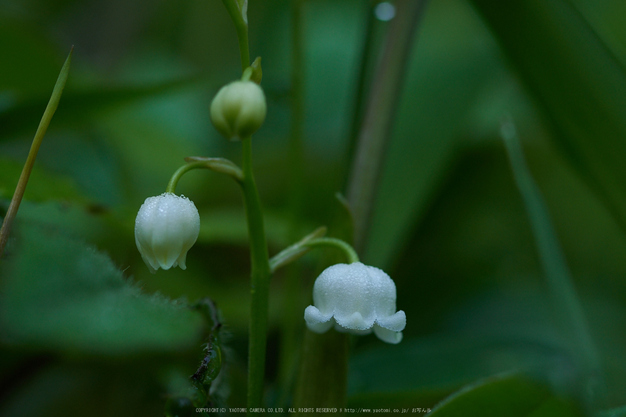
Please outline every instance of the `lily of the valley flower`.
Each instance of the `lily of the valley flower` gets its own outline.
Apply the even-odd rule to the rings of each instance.
[[[182,270],[186,269],[186,256],[188,251],[194,244],[199,234],[200,220],[198,212],[193,202],[187,198],[170,193],[165,193],[158,196],[147,198],[139,210],[135,224],[135,238],[138,249],[144,261],[153,274],[160,268],[167,270],[178,265]]]
[[[375,267],[365,265],[359,262],[349,264],[340,264],[334,265],[324,270],[314,283],[313,298],[314,304],[306,308],[304,317],[309,329],[317,333],[324,333],[334,325],[336,330],[360,335],[374,332],[378,338],[388,343],[398,344],[402,339],[402,331],[406,324],[406,316],[403,310],[396,312],[396,287],[391,278],[383,271]]]

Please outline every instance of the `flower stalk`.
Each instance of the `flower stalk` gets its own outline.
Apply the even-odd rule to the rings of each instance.
[[[174,193],[179,180],[187,172],[194,169],[208,169],[229,175],[234,178],[237,182],[241,183],[243,180],[243,173],[239,167],[229,160],[222,158],[190,157],[184,158],[188,163],[180,167],[172,176],[166,188],[166,192],[170,193]]]
[[[249,334],[248,381],[248,391],[247,402],[248,408],[262,407],[264,378],[269,298],[269,285],[271,273],[268,250],[265,235],[261,205],[252,169],[252,154],[251,137],[242,138],[243,154],[242,158],[243,178],[241,184],[244,200],[250,243],[251,269],[251,310]]]

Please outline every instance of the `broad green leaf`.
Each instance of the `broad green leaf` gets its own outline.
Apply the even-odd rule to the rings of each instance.
[[[558,351],[554,346],[538,337],[534,340],[532,335],[525,336],[518,334],[509,336],[481,335],[477,332],[468,332],[468,334],[444,335],[403,340],[401,344],[392,346],[385,345],[359,351],[350,358],[349,395],[351,399],[363,398],[362,406],[368,406],[367,398],[371,395],[380,398],[392,397],[400,393],[411,393],[432,399],[431,403],[423,402],[423,406],[433,406],[446,395],[464,385],[481,378],[515,369],[556,374],[565,376],[565,371],[557,366],[566,360],[562,352]]]
[[[38,350],[50,350],[87,355],[127,355],[142,352],[164,352],[190,348],[200,343],[203,321],[199,314],[191,311],[182,303],[169,300],[161,296],[143,294],[139,288],[128,281],[108,257],[81,241],[72,239],[53,229],[21,224],[16,245],[2,265],[2,300],[0,310],[0,326],[5,339],[19,346],[28,346]]]
[[[563,0],[515,0],[506,2],[494,0],[471,0],[475,7],[482,15],[500,42],[504,53],[512,63],[531,94],[544,111],[561,148],[579,172],[604,200],[622,226],[626,228],[626,170],[623,163],[623,156],[626,152],[626,72],[610,51],[585,20],[573,7],[570,2]]]
[[[133,223],[121,224],[118,214],[100,206],[78,203],[74,201],[57,200],[49,200],[39,203],[23,201],[17,216],[17,220],[43,228],[61,230],[64,234],[79,239],[85,240],[106,248],[111,256],[124,256],[129,247],[136,251],[130,227]]]
[[[492,377],[479,381],[460,390],[452,395],[436,406],[428,416],[436,417],[457,416],[472,417],[487,417],[493,416],[522,417],[558,416],[567,417],[583,416],[581,412],[568,402],[553,395],[546,386],[521,375],[505,375]]]
[[[500,74],[501,66],[494,53],[494,46],[467,6],[458,2],[440,3],[433,2],[428,8],[415,47],[414,56],[407,70],[407,80],[399,106],[393,134],[390,142],[374,212],[369,243],[364,259],[369,263],[383,267],[391,262],[411,234],[413,227],[425,213],[432,196],[450,168],[459,147],[459,130],[468,112],[468,108],[476,99],[485,83]],[[451,29],[442,33],[441,24]]]

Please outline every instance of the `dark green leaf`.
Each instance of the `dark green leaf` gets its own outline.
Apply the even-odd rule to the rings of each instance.
[[[364,259],[369,263],[383,267],[389,263],[408,238],[413,227],[424,214],[431,197],[447,173],[459,146],[458,130],[467,114],[469,104],[475,101],[485,83],[499,75],[501,67],[494,54],[494,47],[488,40],[488,34],[477,24],[469,8],[455,5],[455,13],[450,13],[446,5],[433,2],[427,10],[414,53],[413,61],[408,68],[407,77],[398,111],[392,138],[390,142],[372,221],[370,240]],[[446,25],[450,30],[441,33],[441,25]]]
[[[531,416],[535,417],[544,416],[552,416],[573,417],[582,415],[573,405],[553,395],[545,385],[519,375],[505,375],[492,377],[479,381],[460,390],[442,402],[428,415],[434,417],[456,416],[473,417],[479,417],[501,416],[514,417]]]
[[[605,201],[623,227],[626,227],[626,172],[623,161],[626,148],[626,72],[585,20],[573,7],[570,2],[562,0],[514,0],[505,2],[496,0],[471,0],[502,44],[503,50],[518,71],[522,79],[537,102],[542,106],[562,149],[576,168]]]

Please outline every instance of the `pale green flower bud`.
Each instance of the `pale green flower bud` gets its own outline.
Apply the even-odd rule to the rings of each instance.
[[[193,202],[182,196],[177,196],[171,193],[165,193],[159,196],[147,198],[139,210],[135,224],[135,238],[137,247],[144,261],[153,274],[160,268],[167,270],[178,265],[182,270],[186,269],[186,254],[196,241],[199,234],[200,222],[199,214]]]
[[[235,81],[225,86],[218,92],[211,105],[210,110],[211,121],[217,130],[228,139],[233,140],[239,140],[250,136],[259,129],[264,122],[267,110],[265,96],[260,86],[251,81]]]
[[[333,327],[338,331],[361,335],[374,332],[378,338],[388,343],[398,344],[402,339],[402,331],[406,325],[406,314],[402,311],[396,312],[396,288],[394,282],[383,270],[356,262],[351,264],[338,264],[325,269],[315,282],[313,292],[314,305],[306,307],[304,317],[308,328],[317,333],[323,333]]]

